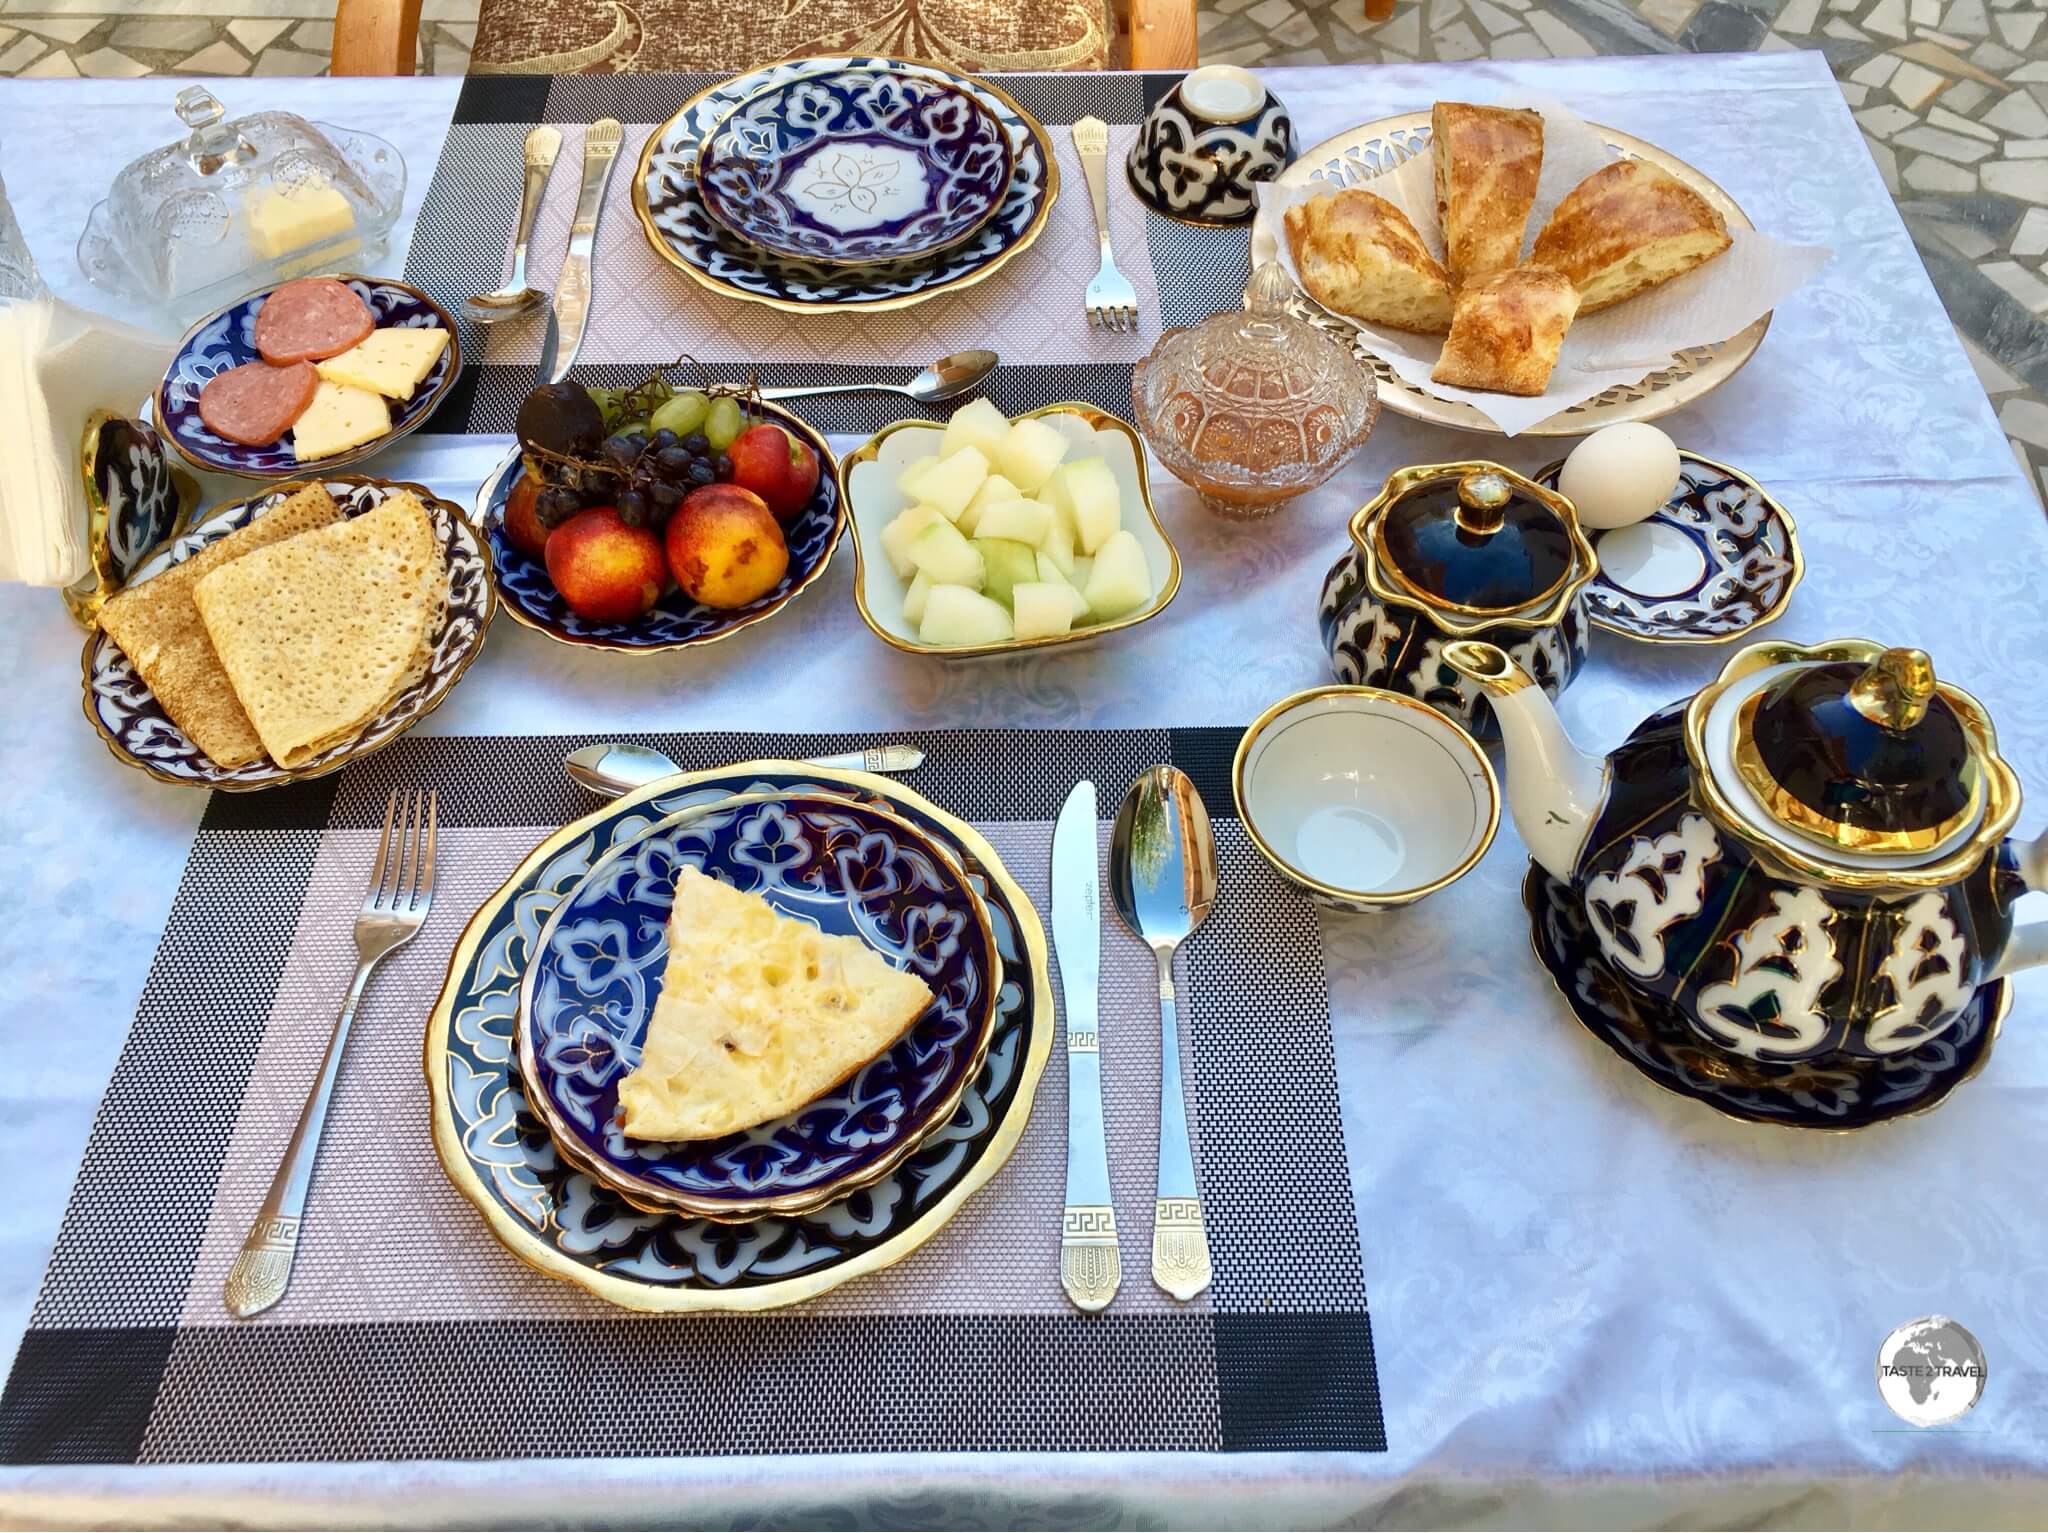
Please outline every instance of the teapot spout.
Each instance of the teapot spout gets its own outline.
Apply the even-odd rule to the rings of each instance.
[[[1553,878],[1571,882],[1583,846],[1606,791],[1607,763],[1577,750],[1567,735],[1549,698],[1532,676],[1496,645],[1462,639],[1444,646],[1442,660],[1461,676],[1484,689],[1500,725],[1507,758],[1507,797],[1516,828],[1532,856]]]

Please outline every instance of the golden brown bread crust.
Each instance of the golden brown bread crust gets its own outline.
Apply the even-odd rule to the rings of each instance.
[[[1562,200],[1536,239],[1529,263],[1558,271],[1569,277],[1579,291],[1582,313],[1603,310],[1694,268],[1724,251],[1731,242],[1723,217],[1698,192],[1646,161],[1623,159],[1587,177]]]
[[[1439,101],[1432,108],[1432,149],[1436,197],[1446,252],[1444,264],[1456,283],[1517,265],[1541,171],[1544,145],[1542,120],[1538,112]]]
[[[1533,397],[1544,393],[1563,339],[1579,307],[1579,296],[1569,279],[1554,270],[1524,267],[1473,279],[1460,289],[1450,332],[1432,379],[1453,386]]]
[[[1331,309],[1381,325],[1418,333],[1443,333],[1451,323],[1452,293],[1449,275],[1435,259],[1408,218],[1390,202],[1361,188],[1350,188],[1287,208],[1284,219],[1288,241],[1304,285],[1311,296]]]

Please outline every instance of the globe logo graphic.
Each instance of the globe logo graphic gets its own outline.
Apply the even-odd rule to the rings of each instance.
[[[1881,1397],[1896,1416],[1917,1427],[1934,1427],[1953,1422],[1973,1408],[1982,1396],[1986,1375],[1984,1353],[1974,1334],[1947,1316],[1935,1315],[1908,1322],[1889,1333],[1879,1350],[1876,1380]]]

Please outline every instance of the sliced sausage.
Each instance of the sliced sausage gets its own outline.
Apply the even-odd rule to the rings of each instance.
[[[312,402],[319,380],[317,370],[307,361],[280,368],[257,360],[216,375],[201,390],[198,403],[201,420],[210,431],[228,440],[248,446],[265,446],[277,442]]]
[[[278,366],[328,359],[359,344],[375,329],[373,315],[361,299],[346,285],[332,278],[310,278],[287,282],[272,292],[259,309],[255,324],[255,341],[263,359]]]

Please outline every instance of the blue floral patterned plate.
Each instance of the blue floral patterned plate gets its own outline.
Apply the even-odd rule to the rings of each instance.
[[[1583,1027],[1653,1083],[1738,1120],[1841,1132],[1929,1111],[1983,1067],[2011,1001],[2011,985],[2002,979],[1980,987],[1953,1026],[1913,1050],[1877,1060],[1844,1057],[1792,1062],[1750,1061],[1708,1045],[1670,1003],[1621,983],[1602,956],[1579,897],[1532,862],[1523,890],[1535,952]]]
[[[478,910],[456,945],[445,986],[428,1024],[425,1059],[435,1151],[452,1183],[482,1213],[491,1234],[522,1262],[618,1305],[653,1311],[760,1310],[800,1302],[899,1260],[928,1241],[1005,1162],[1021,1138],[1051,1049],[1055,1024],[1046,936],[1032,904],[983,836],[906,787],[870,776],[801,763],[764,761],[684,774],[604,806],[546,839]],[[556,906],[610,849],[682,809],[731,794],[776,791],[840,793],[894,812],[948,848],[987,909],[1004,973],[985,1061],[948,1120],[888,1175],[817,1211],[730,1223],[641,1211],[562,1157],[545,1124],[529,1109],[518,1074],[514,1039],[522,979],[541,929]]]
[[[846,527],[846,516],[837,481],[836,463],[822,435],[798,417],[769,403],[749,403],[749,419],[765,419],[803,438],[820,458],[820,481],[807,508],[784,527],[790,560],[782,582],[758,600],[740,608],[718,609],[697,604],[679,590],[668,591],[651,611],[631,624],[597,622],[575,614],[558,592],[543,563],[510,542],[503,529],[504,506],[521,469],[517,445],[481,485],[474,509],[477,522],[488,531],[503,606],[516,622],[574,646],[638,654],[655,653],[718,641],[775,614],[823,575]]]
[[[730,1220],[817,1208],[885,1175],[952,1115],[985,1055],[1003,975],[986,912],[957,866],[930,839],[891,813],[838,796],[778,795],[726,809],[682,811],[613,846],[548,918],[521,988],[521,1071],[562,1152],[639,1207]],[[638,1064],[651,1015],[663,988],[669,948],[666,930],[678,872],[692,866],[830,935],[853,936],[929,985],[935,999],[892,1047],[833,1088],[782,1119],[715,1140],[665,1143],[629,1137],[620,1126],[619,1085]]]
[[[842,70],[772,83],[731,111],[702,143],[697,166],[697,191],[708,215],[738,239],[776,254],[837,266],[922,258],[956,245],[994,217],[1008,191],[1015,159],[1003,124],[974,94],[944,79],[873,68]]]
[[[368,305],[378,328],[443,328],[449,335],[449,345],[409,400],[392,402],[392,429],[361,447],[313,462],[296,459],[288,435],[274,443],[256,448],[232,442],[211,432],[200,418],[198,398],[205,384],[218,374],[260,358],[254,338],[255,317],[273,288],[250,294],[201,321],[185,334],[158,390],[154,406],[157,427],[180,456],[197,468],[252,479],[296,478],[327,473],[369,457],[424,424],[461,370],[458,328],[445,310],[419,289],[388,279],[337,274]]]

